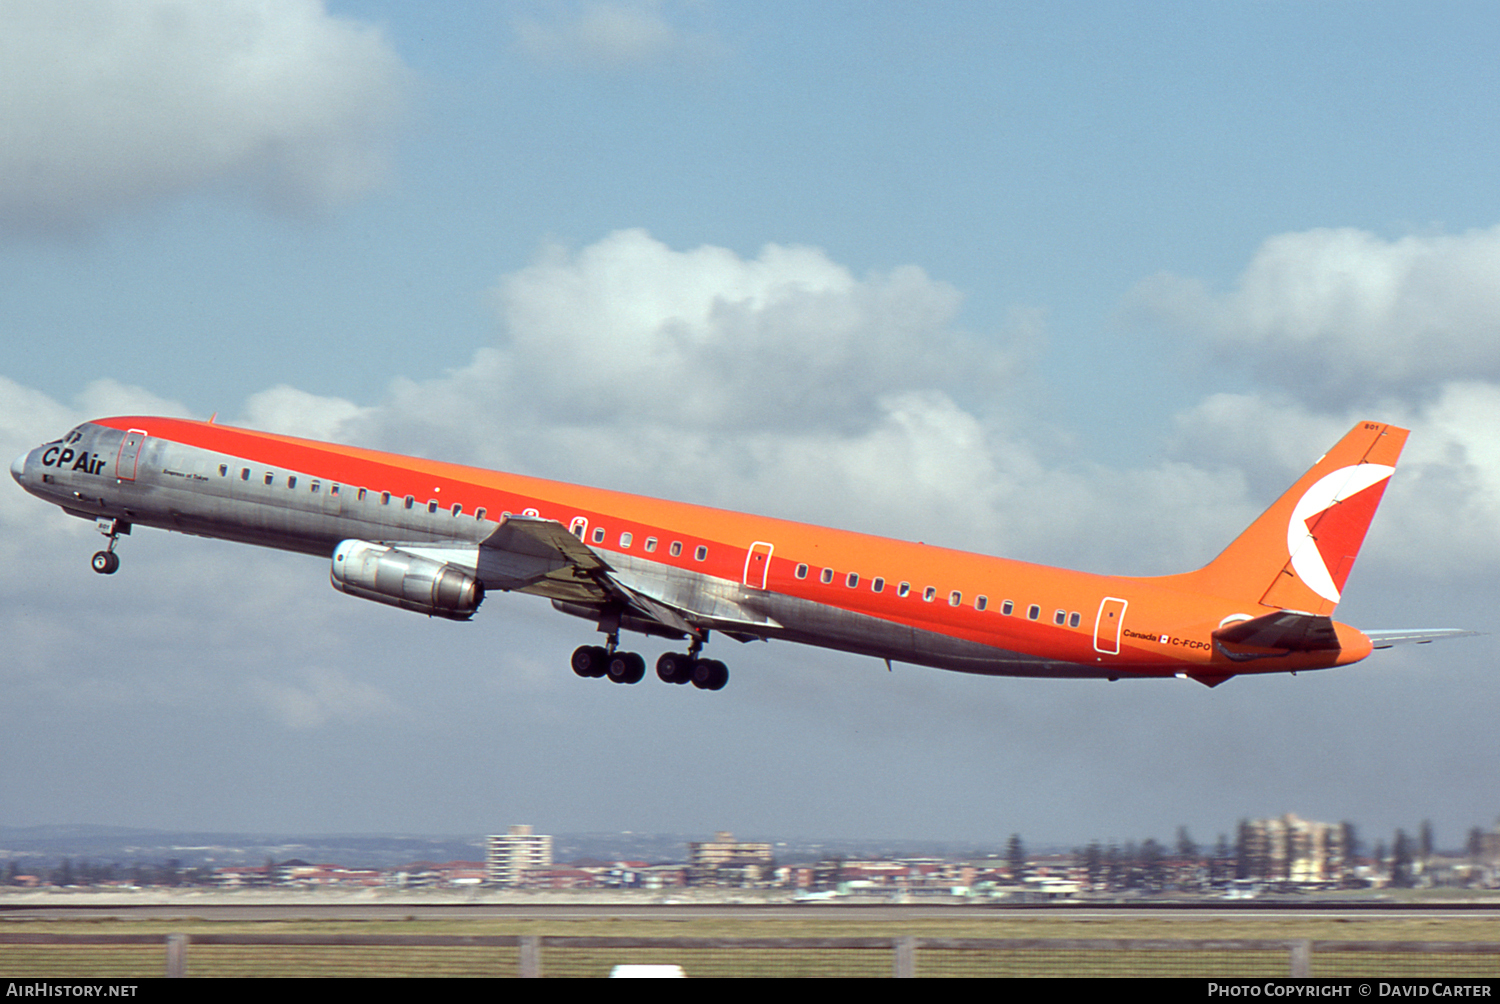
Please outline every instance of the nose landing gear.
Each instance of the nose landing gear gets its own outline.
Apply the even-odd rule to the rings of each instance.
[[[105,550],[96,552],[91,558],[91,566],[97,574],[114,574],[120,566],[120,558],[114,551],[120,534],[130,534],[131,524],[122,520],[101,517],[95,522],[99,532],[108,538],[108,544]]]

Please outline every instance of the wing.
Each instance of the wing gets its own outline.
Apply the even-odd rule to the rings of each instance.
[[[609,597],[604,585],[610,568],[600,556],[556,521],[524,516],[508,516],[479,547],[477,572],[488,588],[525,591],[572,603],[604,603]]]
[[[635,620],[676,633],[698,636],[712,628],[737,636],[761,637],[780,625],[743,605],[732,588],[719,590],[702,583],[698,577],[689,580],[651,562],[622,560],[613,564],[558,522],[538,517],[510,516],[479,546],[478,575],[488,588],[512,589],[545,596],[570,613],[606,612],[610,607]]]

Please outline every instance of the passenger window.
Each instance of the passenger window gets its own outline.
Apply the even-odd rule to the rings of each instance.
[[[931,602],[935,597],[937,591],[935,586],[929,586],[924,589],[922,598],[926,602]]]
[[[414,496],[410,495],[406,495],[404,501],[405,508],[409,510],[413,508],[415,501]]]
[[[1027,616],[1029,620],[1035,621],[1039,619],[1041,609],[1039,605],[1033,604],[1028,607]]]
[[[250,472],[250,468],[242,468],[240,475],[242,481],[248,481]]]
[[[670,545],[669,552],[672,557],[677,557],[681,555],[682,551],[682,545],[680,541],[675,541]]]
[[[856,588],[859,581],[859,573],[849,572],[846,578],[846,586],[850,588]]]
[[[1054,623],[1058,626],[1063,626],[1066,621],[1066,614],[1064,610],[1059,609],[1054,612]]]
[[[1012,601],[1007,599],[1002,602],[1001,611],[1004,616],[1011,616],[1014,611],[1014,605]]]
[[[429,514],[435,514],[439,508],[439,501],[435,499],[430,499],[427,505],[427,507]]]
[[[297,480],[295,476],[289,476],[287,480],[287,485],[289,489],[294,489],[296,485]]]
[[[340,485],[336,484],[332,484],[330,487],[330,495],[340,495]]]
[[[1069,626],[1075,628],[1079,627],[1081,622],[1081,615],[1077,612],[1072,612],[1069,616]]]
[[[601,527],[596,527],[593,532],[593,542],[597,544],[602,543],[605,538],[605,529]]]
[[[872,591],[876,593],[884,592],[883,591],[885,583],[883,577],[877,577],[872,580],[871,585]]]
[[[451,508],[451,514],[456,517],[462,514],[462,504],[456,503]]]
[[[820,579],[823,584],[828,584],[832,582],[834,575],[834,569],[825,567],[820,574]]]
[[[695,551],[695,559],[700,562],[706,560],[708,550],[705,545],[698,545]]]
[[[645,543],[645,550],[649,553],[654,553],[657,548],[658,542],[654,536],[648,536]]]
[[[962,602],[962,596],[961,591],[954,591],[950,592],[949,600],[950,606],[958,607]]]
[[[978,595],[975,600],[975,608],[979,611],[984,611],[987,607],[987,597],[983,595]]]
[[[275,477],[273,472],[267,472],[264,477],[264,484],[268,486],[272,485]]]
[[[619,546],[623,549],[627,549],[631,547],[633,539],[631,532],[622,532],[619,539]]]
[[[219,473],[221,477],[227,476],[227,471],[228,469],[227,464],[219,464]]]
[[[475,517],[476,521],[484,520],[486,516],[486,510],[483,506],[475,511]]]
[[[309,486],[311,493],[318,493],[320,490],[320,482],[316,481],[311,482]]]
[[[391,500],[391,496],[389,492],[382,492],[381,499],[381,505],[389,505]]]
[[[804,563],[796,565],[795,576],[798,579],[805,579],[809,570],[809,566]]]
[[[909,595],[910,587],[910,583],[903,581],[899,583],[897,591],[898,597],[904,598]]]

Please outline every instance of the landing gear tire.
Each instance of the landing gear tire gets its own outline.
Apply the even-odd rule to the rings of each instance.
[[[657,675],[663,682],[682,685],[691,681],[693,660],[688,656],[679,653],[667,652],[660,657],[656,666]]]
[[[96,573],[103,574],[113,574],[118,570],[120,562],[118,556],[111,551],[99,551],[94,554],[91,560],[91,566]]]
[[[645,672],[645,663],[643,658],[636,653],[617,651],[606,659],[606,672],[613,683],[634,684],[643,679]]]
[[[697,689],[715,691],[723,689],[728,681],[728,670],[724,663],[715,660],[701,659],[693,662],[691,678],[693,684]]]
[[[571,661],[572,670],[579,676],[586,678],[599,678],[606,675],[609,655],[605,649],[599,646],[581,646],[572,654]]]

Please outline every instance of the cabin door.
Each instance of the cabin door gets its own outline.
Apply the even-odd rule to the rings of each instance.
[[[766,586],[773,544],[758,541],[752,544],[747,552],[744,570],[743,582],[747,587],[764,590]]]
[[[1096,619],[1094,634],[1094,647],[1097,652],[1114,655],[1119,655],[1123,616],[1129,601],[1119,598],[1106,597],[1101,602]]]
[[[117,458],[115,473],[116,478],[123,481],[135,481],[136,475],[139,451],[147,435],[146,430],[134,429],[129,429],[122,441]]]

